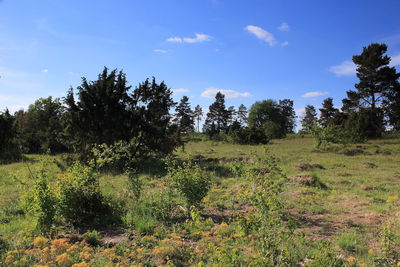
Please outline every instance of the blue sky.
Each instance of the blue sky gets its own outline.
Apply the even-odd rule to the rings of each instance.
[[[356,80],[351,59],[352,55],[361,53],[362,47],[374,42],[384,42],[388,44],[393,65],[400,65],[400,0],[356,0],[352,1],[332,0],[149,0],[114,1],[37,0],[0,0],[0,111],[7,107],[13,111],[26,107],[40,97],[63,97],[70,86],[79,86],[82,75],[91,80],[95,79],[104,66],[121,69],[127,73],[128,80],[133,87],[148,77],[155,76],[158,81],[164,80],[170,88],[175,90],[174,96],[176,100],[187,94],[193,107],[197,104],[207,108],[213,100],[216,91],[221,90],[227,96],[227,106],[244,104],[248,107],[257,100],[290,98],[294,100],[297,112],[309,104],[319,107],[324,97],[333,97],[336,105],[340,106],[346,90],[352,89]]]

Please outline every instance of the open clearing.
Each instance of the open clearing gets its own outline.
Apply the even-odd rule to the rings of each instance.
[[[332,145],[323,151],[314,149],[313,140],[308,137],[274,140],[266,148],[279,159],[278,165],[289,178],[283,193],[285,201],[284,209],[288,212],[295,222],[296,232],[305,234],[306,239],[317,242],[329,240],[332,248],[338,256],[349,260],[350,267],[355,262],[369,266],[373,255],[381,250],[381,235],[382,227],[397,219],[399,214],[400,170],[400,139],[373,140],[360,145]],[[179,247],[201,256],[203,262],[211,261],[218,262],[212,252],[223,244],[229,247],[229,242],[235,242],[235,224],[237,218],[252,211],[253,207],[242,201],[241,196],[248,181],[235,177],[229,166],[238,161],[248,165],[253,153],[259,154],[264,150],[264,146],[246,146],[228,144],[219,142],[204,141],[186,143],[185,151],[179,150],[175,154],[182,159],[197,159],[212,177],[211,191],[204,200],[201,216],[207,220],[198,226],[181,221],[170,227],[155,226],[154,230],[145,234],[121,227],[112,231],[106,230],[101,232],[102,243],[114,245],[122,242],[128,251],[133,249],[138,257],[137,262],[145,259],[148,265],[168,264],[168,259],[172,259],[173,263],[189,264],[192,256],[181,255],[171,248]],[[62,157],[28,155],[28,161],[0,166],[0,233],[2,238],[11,242],[16,248],[24,237],[23,231],[33,230],[32,218],[24,214],[19,205],[19,199],[23,185],[31,182],[30,175],[36,173],[43,157],[51,162]],[[126,175],[101,174],[101,189],[106,195],[121,199],[127,198]],[[155,194],[167,186],[158,172],[150,167],[140,175],[145,182],[145,197]],[[237,248],[245,263],[250,257],[256,257],[257,253],[251,245],[251,236],[245,241],[231,245]],[[48,167],[53,174],[60,170],[55,163],[50,163]],[[72,230],[66,230],[63,235],[68,237]],[[117,261],[123,266],[124,256]],[[313,177],[318,177],[318,183],[313,183]],[[230,256],[220,248],[219,253]],[[236,237],[242,237],[237,232]]]

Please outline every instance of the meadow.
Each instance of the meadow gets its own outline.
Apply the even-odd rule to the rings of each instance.
[[[119,221],[97,227],[80,227],[59,223],[46,235],[39,234],[35,227],[35,217],[24,210],[21,197],[33,183],[41,168],[46,168],[49,177],[56,177],[68,169],[67,155],[26,155],[22,162],[0,165],[0,266],[246,266],[400,266],[399,194],[400,190],[400,139],[390,138],[373,140],[360,144],[331,144],[319,149],[315,148],[313,138],[306,136],[291,135],[284,139],[273,140],[266,146],[237,145],[214,141],[191,141],[174,153],[181,162],[195,162],[211,180],[210,190],[197,209],[186,208],[183,196],[170,186],[171,182],[168,172],[156,161],[144,164],[137,178],[141,185],[140,196],[134,196],[128,175],[123,173],[99,172],[99,185],[102,193],[119,207]],[[250,172],[257,174],[254,179],[249,178]],[[258,203],[266,203],[267,211]]]

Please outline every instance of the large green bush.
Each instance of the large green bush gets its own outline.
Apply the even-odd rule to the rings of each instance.
[[[202,200],[207,195],[211,185],[210,177],[201,169],[199,165],[191,162],[187,162],[179,165],[173,163],[169,163],[168,169],[169,175],[172,179],[176,188],[180,194],[184,197],[188,210],[192,207],[199,207]]]
[[[106,223],[107,219],[112,219],[112,210],[111,206],[101,192],[100,189],[98,177],[90,167],[78,163],[74,163],[69,171],[60,177],[58,185],[59,213],[67,222],[77,226],[92,224],[102,224]]]

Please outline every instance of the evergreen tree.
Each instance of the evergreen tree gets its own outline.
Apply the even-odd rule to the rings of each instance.
[[[324,127],[328,126],[328,124],[330,124],[334,118],[338,111],[338,109],[334,108],[333,99],[331,98],[327,98],[323,100],[322,108],[318,109],[320,110],[320,117],[318,122]]]
[[[296,125],[296,121],[295,120],[297,117],[293,107],[293,100],[287,99],[282,99],[284,100],[279,100],[279,104],[282,113],[285,118],[285,129],[286,133],[293,133]]]
[[[194,117],[197,123],[197,132],[201,132],[200,131],[199,125],[203,115],[203,113],[202,109],[200,105],[197,105],[195,108],[194,113]]]
[[[355,85],[356,91],[347,91],[347,98],[343,100],[343,109],[347,111],[359,111],[362,109],[367,109],[363,114],[368,117],[369,125],[367,127],[371,137],[377,137],[381,135],[384,130],[383,111],[390,115],[390,96],[396,95],[399,89],[399,84],[398,79],[400,75],[395,68],[389,66],[390,58],[385,54],[387,51],[387,46],[384,44],[373,43],[368,46],[363,48],[362,54],[353,56],[353,61],[357,66],[357,75],[359,82]]]
[[[216,95],[214,103],[210,105],[206,120],[204,126],[204,131],[210,135],[211,136],[222,132],[226,130],[228,122],[229,116],[228,112],[225,106],[225,97],[222,93],[218,92]]]
[[[127,86],[126,75],[122,72],[117,73],[117,70],[110,71],[105,67],[102,73],[98,75],[98,80],[90,82],[85,78],[82,78],[82,82],[81,86],[77,87],[78,101],[75,101],[74,92],[72,88],[68,91],[65,101],[67,108],[65,119],[64,117],[66,139],[70,146],[76,150],[82,152],[89,152],[94,144],[105,144],[110,145],[119,140],[129,140],[131,136],[131,127],[132,117],[128,109],[130,102],[128,92],[131,86]]]
[[[315,123],[317,122],[317,115],[315,107],[311,105],[307,105],[305,108],[305,114],[301,122],[304,131],[309,131],[314,124]]]
[[[13,125],[14,121],[14,119],[9,112],[7,108],[4,112],[0,112],[0,149],[3,150],[3,148],[9,147],[9,146],[12,142],[12,141],[15,137],[15,130]]]
[[[242,104],[241,104],[238,109],[237,115],[238,117],[238,122],[239,122],[241,126],[245,126],[247,123],[247,108]]]
[[[236,111],[234,107],[235,106],[230,106],[227,111],[228,115],[228,117],[227,122],[228,126],[232,125],[233,122],[236,121],[237,112]]]
[[[136,121],[136,127],[133,127],[133,137],[137,138],[136,139],[138,149],[143,146],[148,150],[157,154],[167,154],[172,152],[177,146],[181,145],[181,141],[179,137],[179,129],[177,129],[176,125],[171,124],[172,117],[168,110],[172,109],[176,104],[172,98],[172,90],[162,81],[159,85],[156,81],[154,77],[151,81],[148,79],[137,87],[132,94],[132,103],[134,118],[135,123]]]
[[[190,106],[189,99],[187,96],[183,96],[180,101],[180,102],[176,108],[176,112],[175,119],[177,123],[180,130],[180,133],[184,135],[194,131],[194,115],[192,111]]]

